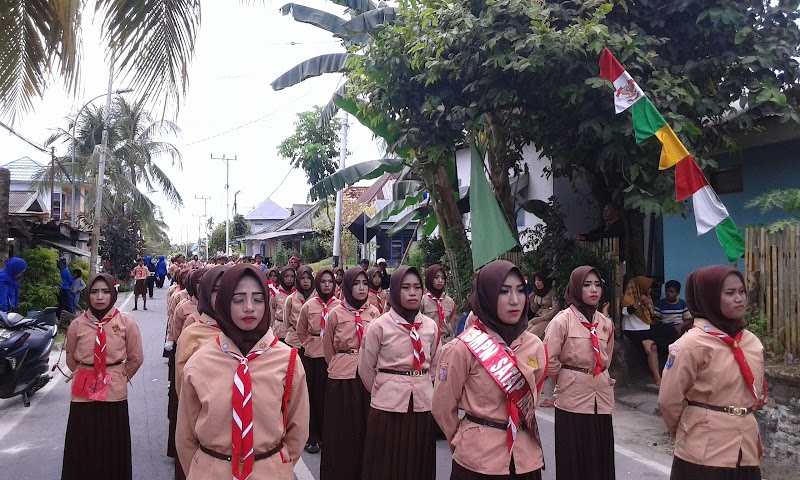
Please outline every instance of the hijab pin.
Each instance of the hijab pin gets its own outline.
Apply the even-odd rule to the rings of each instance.
[[[707,332],[711,329],[707,326],[704,326],[703,328],[704,332]]]
[[[228,349],[228,345],[227,343],[223,343],[222,346],[223,350],[227,350]]]

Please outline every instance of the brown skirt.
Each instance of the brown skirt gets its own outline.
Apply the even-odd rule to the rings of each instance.
[[[178,405],[178,398],[175,386],[175,355],[170,355],[168,359],[168,375],[170,380],[168,390],[168,405],[167,412],[168,424],[167,455],[172,458],[177,458],[175,442],[175,436],[177,419]]]
[[[424,412],[413,412],[412,401],[409,401],[409,410],[405,413],[386,412],[371,407],[369,411],[363,458],[363,463],[361,476],[362,480],[434,480],[436,475],[435,430],[434,426],[435,422],[430,411]]]
[[[615,480],[614,441],[612,418],[611,414],[581,414],[569,412],[555,408],[555,442],[556,476],[557,480]]]
[[[729,468],[715,467],[700,465],[688,462],[678,457],[674,457],[672,467],[670,479],[673,480],[761,480],[761,472],[759,466],[742,466],[735,468]],[[741,460],[741,450],[739,454]]]
[[[327,364],[324,357],[316,358],[307,357],[303,354],[301,357],[301,361],[305,370],[309,394],[310,411],[309,422],[309,433],[308,444],[319,444],[322,440],[326,382],[327,380]]]
[[[134,290],[134,295],[137,296],[139,295],[144,296],[147,294],[147,283],[146,279],[140,279],[135,281]]]
[[[370,395],[359,377],[354,379],[329,379],[327,383],[325,403],[324,425],[322,438],[324,447],[321,453],[320,480],[354,480],[359,478],[362,464],[362,459],[370,401]]]
[[[127,400],[115,402],[71,402],[65,438],[61,480],[132,480],[132,462],[130,426]]]
[[[465,468],[453,460],[452,463],[450,480],[541,480],[541,470],[537,470],[522,474],[510,473],[512,474],[493,475],[477,473],[469,470]]]

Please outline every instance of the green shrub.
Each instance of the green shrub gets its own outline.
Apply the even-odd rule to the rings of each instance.
[[[279,241],[274,255],[273,260],[274,264],[280,267],[287,265],[289,258],[294,255],[294,252],[288,249],[284,246],[283,242]]]
[[[17,278],[20,284],[20,303],[18,309],[20,313],[24,314],[31,310],[38,310],[57,305],[57,297],[61,282],[60,273],[57,266],[58,252],[53,249],[37,247],[22,251],[21,257],[27,262],[27,270]]]

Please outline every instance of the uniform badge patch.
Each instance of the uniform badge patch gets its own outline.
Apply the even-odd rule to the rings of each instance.
[[[667,362],[666,360],[665,368],[668,369],[672,367],[674,363],[675,357],[675,355],[671,353],[668,357]]]
[[[447,369],[448,365],[447,363],[444,363],[440,364],[439,374],[438,376],[439,380],[446,380],[447,376]]]
[[[535,369],[538,367],[538,363],[537,359],[533,357],[529,357],[527,361],[527,365],[534,369]]]
[[[121,330],[119,326],[120,325],[113,325],[112,327],[112,331],[115,333],[117,333]]]
[[[266,349],[267,345],[265,342],[263,342],[259,344],[259,348],[262,349]]]

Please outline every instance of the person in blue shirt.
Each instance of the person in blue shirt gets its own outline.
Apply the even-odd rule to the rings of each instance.
[[[7,262],[5,268],[0,273],[0,310],[7,313],[18,307],[19,299],[19,289],[20,285],[15,278],[27,269],[27,265],[24,259],[16,257],[11,257]]]
[[[681,284],[675,280],[671,280],[665,283],[665,298],[660,299],[656,302],[654,310],[655,316],[660,318],[662,324],[668,324],[675,328],[678,334],[681,335],[691,327],[693,323],[692,315],[689,312],[686,301],[678,297],[681,290]]]
[[[61,257],[58,261],[57,265],[61,276],[61,282],[58,299],[59,318],[62,311],[66,310],[72,314],[74,314],[74,309],[73,296],[71,295],[71,291],[74,281],[72,274],[67,264],[67,260],[65,257]]]
[[[156,265],[156,285],[159,289],[163,288],[164,282],[167,275],[167,265],[164,254],[158,257],[158,261]]]

